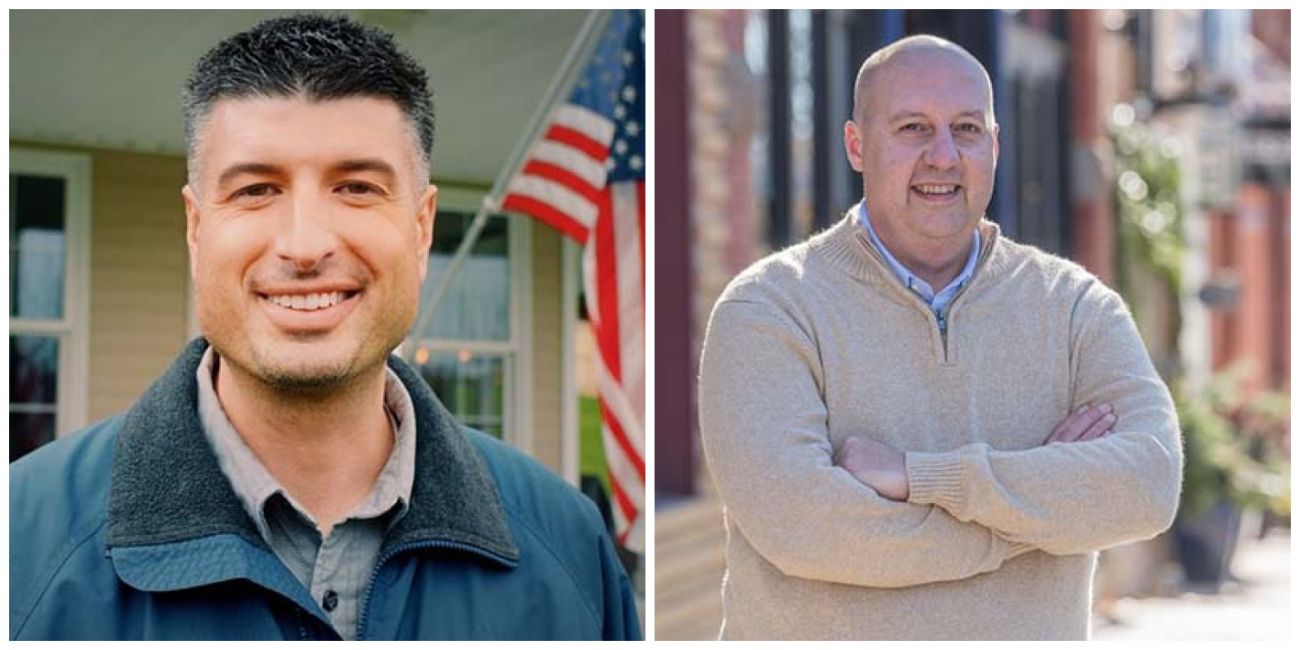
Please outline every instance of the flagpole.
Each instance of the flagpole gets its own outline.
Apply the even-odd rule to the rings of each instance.
[[[480,235],[490,213],[498,209],[501,195],[524,161],[529,150],[554,106],[572,88],[579,71],[578,63],[585,61],[598,42],[598,38],[609,18],[609,10],[593,10],[588,13],[574,41],[561,64],[561,73],[555,77],[510,156],[480,206],[446,270],[442,274],[432,294],[420,310],[413,331],[418,342],[436,313],[450,286]],[[411,345],[404,356],[411,362],[414,358],[418,345]]]

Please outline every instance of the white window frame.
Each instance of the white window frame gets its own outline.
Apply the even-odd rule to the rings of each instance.
[[[64,231],[66,236],[64,301],[62,319],[9,318],[9,336],[33,335],[57,337],[59,341],[56,424],[56,437],[62,437],[87,425],[89,397],[89,354],[90,310],[89,300],[92,162],[88,155],[15,148],[10,148],[9,173],[57,177],[65,180]]]
[[[463,350],[473,353],[500,355],[504,358],[503,371],[505,376],[503,401],[504,441],[530,455],[534,450],[533,412],[532,297],[532,220],[506,213],[510,286],[510,328],[509,341],[433,339],[408,340],[408,344],[427,349],[431,353],[457,353]],[[463,205],[459,202],[449,205],[444,202],[445,210],[473,215],[477,210],[476,204],[467,202]],[[435,218],[433,238],[438,238],[437,222]]]

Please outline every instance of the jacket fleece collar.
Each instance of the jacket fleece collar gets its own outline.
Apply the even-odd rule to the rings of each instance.
[[[108,546],[112,548],[168,544],[230,533],[270,552],[234,493],[202,431],[197,411],[196,369],[208,344],[201,337],[189,344],[163,376],[155,382],[127,414],[115,448],[109,498]],[[387,361],[411,395],[416,416],[416,472],[409,511],[387,533],[381,555],[397,545],[423,541],[443,542],[508,567],[516,566],[520,554],[511,536],[497,487],[473,443],[414,370],[394,356]]]

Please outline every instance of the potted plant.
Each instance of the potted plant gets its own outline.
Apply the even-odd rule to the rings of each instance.
[[[1249,455],[1261,463],[1266,473],[1260,477],[1254,494],[1259,497],[1258,505],[1263,511],[1262,524],[1258,530],[1252,532],[1262,538],[1270,527],[1280,525],[1290,528],[1290,397],[1286,392],[1270,391],[1261,394],[1245,403],[1235,414],[1233,420],[1245,439]]]
[[[1284,463],[1252,452],[1252,447],[1258,449],[1257,437],[1251,435],[1239,425],[1259,415],[1259,408],[1251,406],[1258,400],[1243,402],[1238,396],[1239,371],[1230,371],[1214,379],[1208,389],[1197,395],[1189,395],[1183,390],[1174,391],[1184,442],[1184,477],[1182,497],[1172,534],[1186,581],[1200,589],[1216,592],[1230,576],[1229,568],[1239,534],[1243,508],[1290,508]]]

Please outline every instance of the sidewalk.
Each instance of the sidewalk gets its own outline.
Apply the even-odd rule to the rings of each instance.
[[[1185,640],[1208,641],[1243,640],[1286,640],[1290,635],[1291,537],[1284,531],[1273,533],[1263,540],[1243,541],[1234,560],[1233,573],[1241,581],[1227,584],[1219,595],[1184,594],[1175,598],[1124,599],[1117,604],[1116,613],[1122,622],[1116,624],[1095,618],[1092,638],[1097,641],[1118,640]]]

